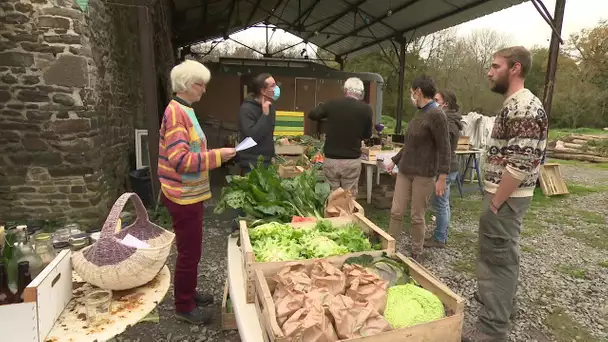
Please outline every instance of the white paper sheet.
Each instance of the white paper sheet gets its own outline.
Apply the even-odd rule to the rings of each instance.
[[[145,242],[140,240],[133,236],[129,234],[127,234],[121,241],[122,244],[132,247],[139,248],[150,248],[150,245]]]
[[[250,137],[246,137],[242,142],[237,145],[235,149],[237,152],[248,149],[257,145],[257,143]]]

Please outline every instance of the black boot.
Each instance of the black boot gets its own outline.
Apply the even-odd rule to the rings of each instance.
[[[176,312],[176,318],[191,324],[197,325],[206,324],[210,322],[212,318],[211,312],[204,311],[200,308],[196,307],[195,309],[189,312]]]

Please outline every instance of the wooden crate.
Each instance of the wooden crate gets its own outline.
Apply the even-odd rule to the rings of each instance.
[[[279,165],[278,172],[280,177],[283,178],[293,178],[304,172],[304,168],[300,166],[289,166]]]
[[[56,321],[72,297],[72,271],[71,254],[70,250],[63,250],[24,290],[24,303],[12,304],[0,306],[0,330],[3,336],[1,341],[18,341],[39,342],[44,341]]]
[[[363,207],[355,200],[352,201],[355,203],[353,203],[355,210],[354,208],[355,213],[357,213],[363,216],[365,216],[365,212]]]
[[[234,311],[230,312],[227,312],[227,301],[229,297],[229,283],[226,279],[225,285],[222,303],[221,312],[221,326],[222,330],[234,330],[238,329],[235,315]]]
[[[540,166],[540,183],[542,191],[545,196],[550,196],[568,194],[567,186],[562,176],[559,168],[560,164],[554,163],[547,163]]]
[[[304,146],[300,145],[292,144],[294,145],[275,145],[275,154],[280,155],[300,155],[304,154]]]
[[[395,252],[396,242],[392,237],[374,224],[361,213],[355,213],[354,215],[345,217],[328,218],[324,219],[335,225],[342,225],[350,223],[355,223],[369,236],[372,243],[377,241],[381,243],[383,249],[379,251],[369,251],[354,253],[324,258],[331,261],[340,260],[344,260],[349,257],[365,254],[375,253],[380,256],[384,252],[391,254]],[[249,237],[247,225],[245,221],[240,221],[240,245],[242,253],[244,266],[244,279],[246,279],[245,288],[247,303],[253,303],[255,299],[254,270],[258,269],[264,270],[271,269],[279,269],[288,263],[294,261],[270,262],[256,262],[255,257]],[[293,227],[302,228],[316,225],[318,221],[289,224]],[[304,264],[311,265],[319,259],[296,260]]]
[[[458,142],[457,148],[455,148],[459,151],[465,151],[470,149],[470,138],[467,136],[460,136]]]
[[[410,258],[406,257],[399,253],[393,254],[409,267],[411,277],[417,281],[422,287],[430,291],[440,299],[446,308],[447,316],[442,319],[406,328],[397,329],[371,336],[348,339],[348,341],[367,342],[407,342],[460,342],[461,338],[464,318],[464,299],[452,291],[422,266]],[[255,278],[256,294],[255,303],[264,335],[264,340],[272,342],[287,342],[292,340],[284,337],[276,319],[276,311],[272,295],[277,284],[270,278],[280,270],[279,266],[255,270]],[[346,258],[342,258],[329,261],[336,267],[341,267]],[[309,270],[313,265],[307,265]]]
[[[375,161],[378,153],[381,152],[381,147],[382,146],[378,145],[377,146],[367,147],[362,147],[361,149],[362,155],[362,159],[370,161]]]

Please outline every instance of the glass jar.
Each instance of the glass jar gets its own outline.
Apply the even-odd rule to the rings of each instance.
[[[53,235],[53,239],[52,243],[54,248],[60,249],[68,247],[69,243],[69,239],[71,235],[69,230],[65,228],[63,228],[55,231]]]
[[[39,257],[42,259],[43,267],[45,267],[52,262],[56,255],[51,238],[51,234],[45,233],[40,233],[34,236],[34,248]]]
[[[82,233],[82,232],[80,229],[80,225],[76,223],[68,223],[70,224],[66,224],[64,228],[67,229],[70,235],[74,235]]]
[[[85,295],[85,306],[89,325],[94,326],[102,323],[109,318],[111,313],[112,295],[112,291],[110,290],[97,289],[92,291]]]
[[[74,235],[69,239],[70,247],[72,251],[76,251],[81,249],[85,247],[89,244],[89,238],[88,234],[82,233],[80,234]]]

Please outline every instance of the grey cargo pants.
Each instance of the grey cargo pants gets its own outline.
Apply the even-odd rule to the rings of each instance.
[[[510,198],[502,205],[497,214],[492,213],[490,205],[493,194],[486,193],[479,225],[479,253],[477,273],[479,292],[483,304],[479,313],[478,328],[486,334],[500,338],[505,338],[508,334],[509,319],[513,308],[513,304],[517,289],[520,265],[520,249],[519,240],[523,218],[530,204],[532,197],[516,198]]]

